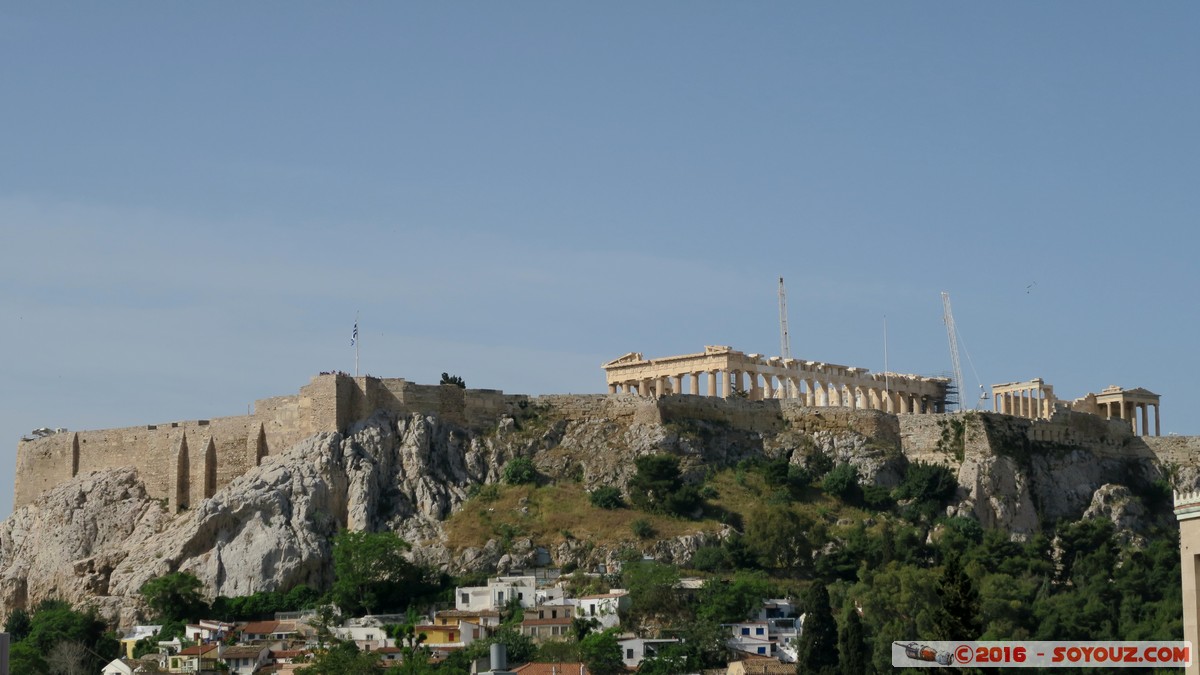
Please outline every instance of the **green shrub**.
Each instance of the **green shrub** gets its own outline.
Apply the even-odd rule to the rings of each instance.
[[[824,452],[818,449],[814,449],[806,454],[805,468],[807,468],[813,482],[819,480],[834,467],[834,459]]]
[[[654,535],[655,531],[649,521],[640,518],[631,522],[630,526],[633,534],[640,539],[645,539]]]
[[[858,471],[855,465],[848,463],[843,463],[836,466],[826,474],[822,482],[822,487],[827,493],[838,496],[847,503],[859,503],[862,495],[858,482]]]
[[[696,550],[692,560],[691,567],[699,571],[712,572],[726,571],[732,568],[729,552],[720,546],[701,546]]]
[[[508,462],[505,466],[502,473],[502,480],[506,483],[512,485],[528,484],[537,482],[538,474],[535,466],[530,458],[518,457]]]
[[[875,510],[884,511],[890,509],[894,503],[891,496],[890,490],[884,487],[875,485],[872,485],[862,488],[863,498],[863,503],[868,507]]]
[[[630,501],[636,507],[647,512],[690,517],[699,509],[703,502],[698,489],[694,486],[684,484],[681,478],[678,458],[668,454],[656,454],[640,457],[635,460],[637,472],[629,484]]]
[[[625,505],[621,492],[618,488],[611,486],[605,486],[596,489],[589,494],[589,500],[592,505],[601,508],[611,510],[623,508]]]

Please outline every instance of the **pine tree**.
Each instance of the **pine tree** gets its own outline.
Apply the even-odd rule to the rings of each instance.
[[[934,638],[941,640],[976,640],[982,631],[980,619],[980,598],[973,582],[963,569],[959,555],[953,554],[947,556],[943,566],[942,574],[937,584],[937,595],[941,604],[934,612],[933,620]]]
[[[838,648],[842,675],[865,675],[868,671],[871,660],[870,649],[866,641],[864,628],[858,612],[852,608],[847,615],[838,636]]]
[[[832,613],[828,591],[824,585],[817,581],[811,588],[806,598],[805,609],[806,609],[799,646],[798,671],[810,675],[839,675],[837,644],[838,640],[836,623]]]

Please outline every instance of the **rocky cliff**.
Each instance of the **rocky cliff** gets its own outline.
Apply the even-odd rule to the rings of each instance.
[[[514,457],[530,457],[549,480],[580,481],[588,490],[603,485],[626,486],[634,471],[634,457],[662,451],[679,455],[685,474],[698,481],[713,467],[725,467],[747,457],[765,456],[802,464],[817,451],[857,466],[864,482],[887,486],[898,484],[909,461],[941,462],[957,470],[960,494],[949,510],[1023,537],[1060,518],[1105,517],[1135,536],[1145,518],[1154,516],[1138,498],[1155,479],[1168,475],[1193,490],[1200,474],[1177,446],[1169,464],[1161,461],[1147,444],[1112,425],[1080,419],[1059,422],[1083,427],[1049,442],[1029,422],[993,414],[897,416],[838,408],[806,408],[779,401],[753,402],[680,396],[657,400],[620,396],[542,397],[484,428],[464,428],[432,416],[376,414],[341,433],[322,433],[272,456],[190,510],[171,516],[163,502],[149,498],[134,467],[82,475],[45,493],[0,524],[0,615],[51,596],[95,605],[116,622],[132,624],[140,608],[137,589],[150,578],[175,570],[193,572],[213,595],[235,596],[307,583],[320,588],[330,581],[329,538],[340,528],[395,531],[412,543],[417,560],[455,573],[521,566],[548,555],[554,564],[608,562],[619,547],[634,545],[659,558],[685,564],[697,546],[728,531],[693,532],[659,542],[623,541],[587,549],[522,539],[452,549],[443,523],[482,484],[498,482],[503,466]]]

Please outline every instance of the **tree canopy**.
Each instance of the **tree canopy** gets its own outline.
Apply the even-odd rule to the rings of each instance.
[[[428,590],[422,570],[404,557],[411,545],[392,532],[373,533],[358,531],[344,531],[335,536],[333,550],[335,580],[330,593],[331,601],[348,614],[372,613],[384,610],[402,610],[414,597],[418,597]]]
[[[141,587],[140,592],[151,609],[155,611],[159,621],[163,622],[190,621],[197,621],[210,609],[202,597],[203,583],[194,575],[187,572],[173,572],[150,580]]]

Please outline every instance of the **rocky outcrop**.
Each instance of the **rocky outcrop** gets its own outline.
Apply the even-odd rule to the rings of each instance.
[[[959,493],[948,511],[1025,538],[1056,518],[1102,517],[1135,534],[1145,514],[1128,486],[1145,484],[1165,474],[1146,445],[1109,433],[1097,447],[1041,440],[1028,421],[990,414],[892,416],[874,411],[805,408],[787,401],[720,401],[696,396],[657,400],[621,395],[536,399],[497,419],[493,427],[469,429],[433,416],[376,414],[341,433],[323,433],[267,458],[208,499],[177,515],[167,514],[166,505],[147,496],[134,467],[80,476],[46,493],[0,524],[0,613],[53,596],[98,605],[112,620],[130,624],[139,610],[137,591],[148,579],[177,569],[197,575],[211,595],[233,596],[306,584],[322,588],[331,580],[330,537],[341,528],[396,532],[413,544],[414,560],[452,573],[506,571],[544,563],[582,567],[613,565],[627,546],[667,562],[687,565],[697,548],[729,535],[697,532],[659,541],[539,541],[518,537],[501,543],[495,539],[456,551],[449,547],[444,523],[481,484],[498,482],[503,466],[514,457],[531,457],[539,472],[556,481],[580,481],[587,490],[609,485],[626,489],[640,455],[665,452],[679,456],[686,477],[698,481],[713,467],[727,466],[754,456],[805,464],[818,452],[856,466],[863,483],[896,486],[910,461],[942,462],[958,473]]]
[[[1147,528],[1149,514],[1142,502],[1124,485],[1105,484],[1094,492],[1089,506],[1083,515],[1083,520],[1099,519],[1108,520],[1113,523],[1115,537],[1124,544],[1132,544],[1140,547],[1146,544],[1143,534]]]
[[[76,604],[93,603],[107,616],[118,618],[125,598],[115,597],[109,584],[112,572],[127,555],[127,550],[149,540],[171,522],[164,505],[148,496],[134,468],[82,475],[43,494],[33,503],[18,510],[0,525],[0,616],[14,608],[30,606],[46,598],[60,598]]]

